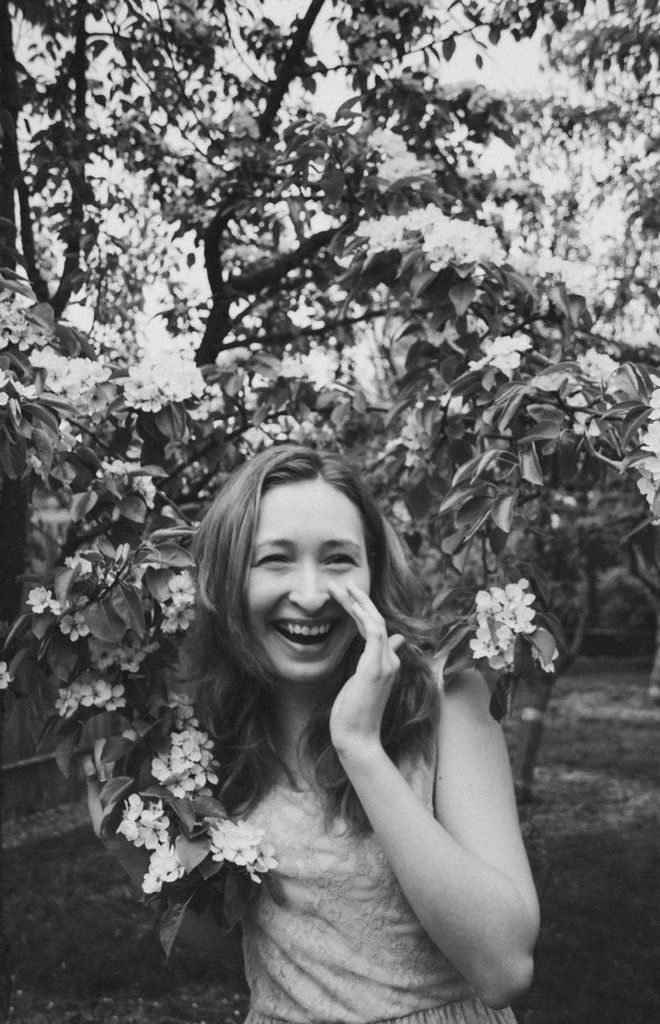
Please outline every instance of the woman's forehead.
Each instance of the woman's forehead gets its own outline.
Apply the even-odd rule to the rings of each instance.
[[[278,485],[265,493],[260,503],[255,542],[262,543],[267,540],[308,537],[326,540],[364,542],[364,530],[361,513],[355,504],[345,494],[323,480],[316,479]]]

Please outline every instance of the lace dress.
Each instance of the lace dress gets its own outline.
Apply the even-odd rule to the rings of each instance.
[[[268,841],[274,845],[279,866],[264,878],[262,891],[248,909],[243,924],[243,944],[247,979],[251,994],[251,1009],[244,1024],[379,1024],[516,1024],[511,1010],[490,1010],[475,995],[473,989],[440,953],[414,915],[375,835],[356,837],[347,834],[341,823],[329,833],[325,828],[322,797],[312,790],[299,792],[281,783],[249,814],[250,822],[266,831]],[[423,759],[400,769],[420,798],[432,809],[435,765]]]

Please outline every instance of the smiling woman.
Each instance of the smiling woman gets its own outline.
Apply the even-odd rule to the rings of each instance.
[[[232,475],[206,515],[194,543],[198,569],[198,605],[187,650],[188,676],[197,688],[215,738],[220,801],[242,828],[262,830],[274,847],[271,868],[242,915],[242,954],[252,1002],[246,1024],[383,1024],[513,1024],[508,1003],[529,985],[538,923],[538,905],[518,825],[507,754],[500,727],[489,715],[487,686],[477,672],[468,673],[446,693],[420,620],[413,616],[418,594],[398,541],[358,476],[339,457],[287,444],[264,451]],[[186,911],[182,935],[227,961],[233,951],[211,915]]]

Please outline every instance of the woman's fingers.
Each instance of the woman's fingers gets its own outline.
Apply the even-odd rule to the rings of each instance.
[[[371,673],[389,676],[395,674],[399,667],[399,660],[395,653],[404,641],[404,637],[399,634],[388,637],[384,619],[368,595],[354,584],[348,583],[345,588],[330,582],[328,589],[331,595],[354,620],[362,637],[365,641],[365,649],[361,659],[362,667]]]

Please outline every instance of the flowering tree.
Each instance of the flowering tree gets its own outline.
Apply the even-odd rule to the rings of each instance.
[[[108,821],[141,842],[148,824],[154,855],[148,890],[179,881],[211,859],[223,810],[205,803],[216,780],[210,740],[181,711],[174,681],[178,648],[192,615],[194,591],[187,541],[204,508],[233,466],[262,446],[286,438],[342,449],[359,461],[434,585],[428,599],[441,625],[448,675],[475,659],[493,682],[493,712],[505,710],[515,675],[536,670],[549,679],[563,641],[539,564],[516,565],[520,539],[544,528],[560,489],[625,477],[634,483],[630,512],[637,527],[658,518],[660,383],[645,365],[620,359],[620,340],[595,335],[589,301],[575,286],[576,266],[505,230],[496,176],[481,169],[480,157],[493,137],[515,144],[515,122],[504,101],[476,85],[443,86],[439,73],[465,35],[532,34],[548,3],[427,5],[413,0],[309,4],[287,29],[270,20],[260,5],[168,2],[113,5],[80,0],[72,23],[68,4],[14,4],[14,42],[21,16],[31,22],[47,64],[10,52],[3,104],[4,194],[0,406],[3,482],[0,536],[7,536],[10,511],[47,502],[65,510],[69,523],[56,566],[27,587],[27,606],[4,611],[10,627],[0,685],[15,698],[39,693],[52,707],[47,723],[63,771],[81,746],[103,738],[102,760],[115,768],[104,792]],[[347,99],[331,113],[314,103],[317,86],[335,75]],[[145,333],[142,312],[148,294],[166,295],[159,331]],[[334,39],[332,62],[318,51],[320,23]],[[202,843],[177,859],[173,820],[181,836]],[[77,303],[89,313],[75,326],[65,318]],[[3,573],[14,582],[21,566],[6,558]],[[190,283],[191,271],[203,266],[208,284]]]

